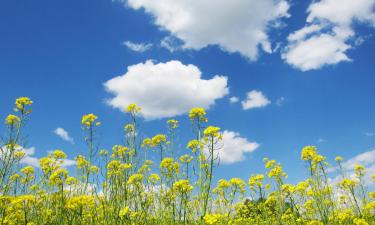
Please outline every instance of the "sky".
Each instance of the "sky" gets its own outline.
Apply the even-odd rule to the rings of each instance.
[[[375,172],[375,78],[374,74],[375,42],[375,0],[322,0],[318,1],[256,0],[219,1],[163,0],[113,0],[18,1],[4,0],[0,3],[0,118],[5,118],[12,110],[14,100],[21,96],[29,96],[34,102],[33,111],[25,129],[26,142],[23,147],[28,150],[29,160],[24,164],[32,164],[51,150],[60,149],[68,153],[71,167],[74,163],[74,156],[87,153],[80,122],[82,114],[96,113],[102,123],[99,129],[97,142],[100,148],[109,149],[115,144],[123,144],[123,126],[129,121],[122,108],[134,101],[143,108],[141,121],[142,135],[147,137],[166,132],[166,120],[173,118],[180,120],[178,154],[187,153],[186,142],[193,137],[187,113],[192,106],[206,108],[210,125],[220,126],[224,136],[224,145],[220,152],[221,164],[216,168],[215,179],[235,176],[246,179],[252,174],[264,172],[262,158],[267,157],[280,161],[289,175],[288,182],[295,182],[307,176],[305,165],[299,158],[302,146],[315,145],[333,164],[336,154],[346,159],[346,169],[351,171],[355,163],[365,164],[370,174]],[[3,135],[7,130],[3,125],[0,129]]]

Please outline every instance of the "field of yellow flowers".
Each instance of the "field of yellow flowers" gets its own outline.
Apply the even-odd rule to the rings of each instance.
[[[129,225],[170,224],[267,225],[375,225],[375,192],[368,192],[364,180],[365,168],[358,164],[355,169],[355,177],[346,175],[341,166],[342,157],[335,158],[337,163],[342,172],[342,180],[336,183],[331,182],[327,174],[328,164],[324,156],[320,155],[314,146],[307,146],[302,149],[301,159],[306,163],[310,177],[296,184],[285,183],[286,174],[281,165],[274,160],[264,158],[265,174],[252,174],[246,182],[240,178],[222,179],[214,185],[213,180],[214,169],[218,162],[217,153],[220,149],[222,136],[218,127],[207,125],[208,121],[204,108],[192,108],[188,115],[193,127],[194,140],[188,141],[186,155],[175,155],[175,131],[178,127],[178,120],[167,120],[168,129],[167,134],[158,134],[151,138],[140,140],[137,134],[139,133],[138,117],[142,109],[133,103],[125,109],[131,122],[124,126],[125,145],[114,145],[111,151],[96,148],[96,132],[100,125],[99,118],[93,114],[83,115],[81,124],[87,144],[87,154],[75,156],[76,164],[75,172],[69,171],[62,165],[67,156],[62,150],[56,150],[40,159],[38,169],[31,166],[22,167],[20,162],[25,155],[20,143],[23,128],[29,119],[33,102],[28,97],[21,97],[15,101],[15,114],[9,114],[4,121],[7,131],[1,144],[0,161],[0,224],[18,224],[31,225],[54,224],[124,224]],[[159,156],[158,160],[148,160],[151,150]],[[371,182],[375,182],[374,174]]]

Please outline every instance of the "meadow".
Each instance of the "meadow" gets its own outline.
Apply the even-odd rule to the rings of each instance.
[[[39,160],[39,167],[35,168],[21,163],[26,154],[22,146],[23,129],[32,115],[32,100],[26,97],[22,97],[15,100],[14,112],[5,118],[6,133],[2,135],[0,167],[0,224],[8,225],[19,224],[29,225],[56,224],[96,224],[105,225],[120,224],[133,225],[168,224],[247,225],[375,225],[375,192],[369,192],[366,183],[375,182],[375,173],[370,180],[365,180],[366,169],[361,165],[356,165],[354,175],[347,174],[342,167],[343,158],[339,156],[335,159],[341,175],[340,181],[334,182],[330,179],[327,171],[331,167],[314,146],[306,146],[301,151],[301,159],[305,162],[309,177],[293,185],[285,182],[287,175],[281,164],[271,159],[264,158],[265,170],[263,174],[250,174],[247,181],[238,178],[220,179],[214,184],[215,167],[219,164],[218,154],[220,150],[222,135],[219,127],[210,126],[204,108],[192,108],[188,116],[192,126],[192,140],[186,143],[185,155],[176,155],[175,131],[180,128],[178,121],[173,119],[166,121],[168,128],[164,134],[158,134],[150,138],[140,139],[139,118],[142,109],[135,104],[129,105],[125,110],[129,118],[130,123],[124,125],[124,140],[119,142],[127,144],[111,146],[111,150],[98,149],[96,133],[100,127],[100,118],[93,114],[83,115],[81,125],[87,145],[86,154],[75,156],[76,164],[72,172],[63,166],[67,156],[62,150],[55,150]],[[150,154],[157,154],[159,159],[151,161]]]

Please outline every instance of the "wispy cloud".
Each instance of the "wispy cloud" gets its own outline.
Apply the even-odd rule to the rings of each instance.
[[[367,132],[366,131],[365,136],[370,137],[371,137],[375,136],[375,133],[371,132]]]
[[[146,51],[151,49],[153,45],[150,43],[136,43],[129,41],[125,41],[123,44],[129,49],[136,52],[142,53]]]
[[[317,143],[322,143],[327,142],[327,140],[323,138],[319,138],[317,141]]]
[[[56,128],[53,132],[62,139],[72,144],[74,144],[74,141],[72,137],[70,137],[68,132],[62,128],[61,127],[57,127],[59,128]]]
[[[282,96],[283,97],[279,97],[276,101],[276,105],[278,106],[282,106],[285,100],[286,99]]]

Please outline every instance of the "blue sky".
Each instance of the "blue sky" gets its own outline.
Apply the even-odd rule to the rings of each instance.
[[[4,118],[11,112],[14,99],[20,96],[29,96],[34,102],[32,117],[26,128],[27,140],[25,147],[35,147],[34,157],[42,157],[48,150],[59,149],[65,150],[72,157],[78,154],[85,154],[86,147],[82,139],[81,115],[92,112],[98,115],[102,124],[99,131],[100,147],[109,149],[115,143],[122,143],[123,127],[127,120],[126,115],[116,108],[135,100],[150,112],[142,123],[143,134],[150,136],[165,131],[165,120],[171,116],[181,121],[180,138],[180,153],[184,152],[186,141],[194,137],[188,131],[190,127],[185,108],[194,105],[208,108],[209,124],[220,126],[224,130],[237,135],[228,138],[233,149],[224,149],[228,158],[234,149],[241,157],[220,166],[215,177],[226,177],[237,176],[246,179],[252,173],[263,172],[262,158],[267,156],[281,162],[289,175],[289,181],[294,182],[306,175],[303,164],[300,160],[300,149],[306,145],[317,145],[331,162],[337,154],[365,165],[375,172],[375,79],[374,74],[375,42],[374,38],[375,18],[373,1],[361,1],[360,5],[353,0],[337,8],[335,0],[311,1],[276,1],[268,0],[261,3],[254,1],[240,1],[227,7],[225,1],[212,5],[208,0],[186,6],[186,0],[177,1],[172,4],[167,0],[156,3],[148,0],[114,1],[109,0],[23,1],[7,1],[0,2],[0,118]],[[53,132],[58,127],[63,128],[73,140],[74,144],[64,140]],[[188,88],[190,83],[200,91],[196,94]],[[247,99],[247,92],[257,93],[253,98]],[[230,97],[238,97],[238,102],[230,103]],[[155,78],[157,82],[146,82],[150,76]],[[144,92],[134,85],[139,85],[150,91]],[[110,101],[115,97],[120,97],[121,101]],[[106,83],[117,77],[116,83]]]

